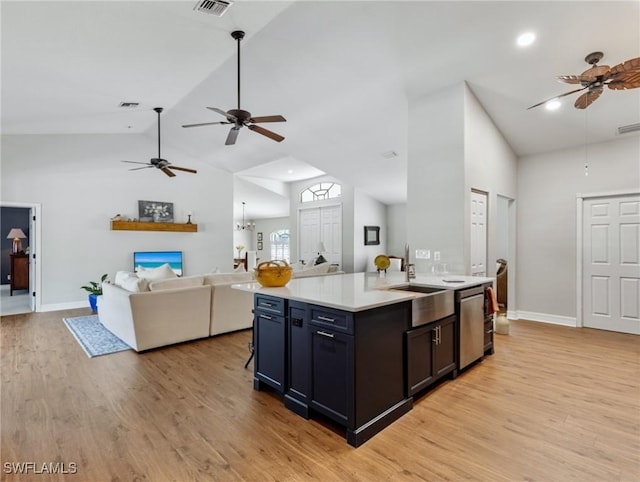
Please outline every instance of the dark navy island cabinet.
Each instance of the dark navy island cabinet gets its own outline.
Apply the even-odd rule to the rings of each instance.
[[[257,391],[269,386],[283,395],[285,406],[307,419],[320,413],[345,427],[347,442],[353,446],[359,446],[412,408],[413,398],[407,396],[404,368],[404,334],[410,326],[410,303],[402,302],[357,312],[350,312],[256,293],[254,300],[256,362],[254,366],[254,387]]]

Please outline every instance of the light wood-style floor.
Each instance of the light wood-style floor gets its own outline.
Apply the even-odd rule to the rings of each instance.
[[[511,322],[511,335],[496,335],[496,354],[417,400],[412,411],[359,448],[349,447],[337,427],[316,420],[306,421],[285,408],[276,394],[252,390],[252,371],[244,369],[250,330],[137,354],[131,351],[89,359],[63,324],[62,317],[88,315],[88,310],[1,317],[1,446],[2,480],[155,481],[271,481],[412,481],[416,480],[543,481],[639,481],[640,473],[640,337],[588,329],[576,329],[523,321]],[[18,475],[6,473],[7,464],[20,462],[77,464],[77,475]]]

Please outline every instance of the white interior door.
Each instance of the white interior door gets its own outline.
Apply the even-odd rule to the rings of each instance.
[[[470,236],[470,252],[471,276],[486,276],[487,272],[487,194],[482,192],[472,191],[470,200],[471,202],[471,214],[470,219],[471,223]]]
[[[583,297],[582,307],[583,326],[628,333],[640,334],[640,195],[634,195],[605,197],[586,199],[583,204]]]
[[[341,206],[338,205],[321,208],[321,240],[324,244],[326,251],[323,255],[330,263],[342,266],[342,231]]]
[[[307,263],[317,256],[317,246],[320,239],[320,231],[321,227],[320,218],[320,208],[305,209],[300,211],[299,218],[299,259]]]
[[[318,243],[323,241],[326,251],[321,254],[331,263],[342,264],[342,232],[341,205],[334,205],[325,207],[305,209],[300,210],[299,219],[299,258],[308,263],[318,256]]]

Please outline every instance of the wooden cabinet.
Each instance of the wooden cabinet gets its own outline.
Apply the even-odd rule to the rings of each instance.
[[[336,421],[345,427],[348,444],[358,447],[412,408],[412,398],[405,396],[403,335],[410,323],[411,308],[409,303],[398,303],[353,313],[309,304],[310,322],[310,386],[309,398],[310,408]]]
[[[286,378],[286,390],[284,398],[285,406],[305,418],[309,418],[308,396],[309,392],[309,333],[308,325],[309,319],[307,305],[296,301],[288,301],[288,314],[286,322],[287,338],[286,362],[285,366]]]
[[[405,397],[403,335],[410,323],[410,303],[399,303],[354,313],[265,295],[257,293],[254,299],[255,333],[254,389],[259,390],[266,386],[272,387],[284,395],[285,406],[307,419],[315,413],[324,415],[345,427],[348,444],[359,446],[412,408],[412,398]]]
[[[354,339],[353,335],[343,333],[312,322],[310,326],[311,332],[311,368],[310,401],[312,409],[324,414],[344,426],[349,426],[353,418],[353,407],[354,401],[353,390]]]
[[[10,266],[10,273],[11,277],[10,282],[10,296],[12,296],[14,290],[29,290],[29,255],[25,254],[10,254],[11,261]]]
[[[270,386],[279,392],[284,393],[285,385],[285,299],[256,294],[254,298],[255,359],[254,364],[254,389],[260,389],[263,383]]]
[[[456,374],[456,339],[455,332],[456,316],[451,316],[442,320],[407,331],[405,335],[407,366],[407,396],[411,396],[431,385],[444,376],[451,373],[454,378]]]

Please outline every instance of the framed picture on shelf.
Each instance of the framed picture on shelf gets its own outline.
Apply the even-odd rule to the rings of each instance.
[[[364,226],[364,245],[380,245],[380,226]]]
[[[173,203],[169,202],[138,200],[139,218],[139,222],[153,222],[174,223],[174,208]]]
[[[262,241],[258,241],[257,244],[257,250],[259,251],[263,250],[263,243]]]
[[[257,235],[257,241],[259,242],[263,241],[263,234],[262,232],[258,232]]]

